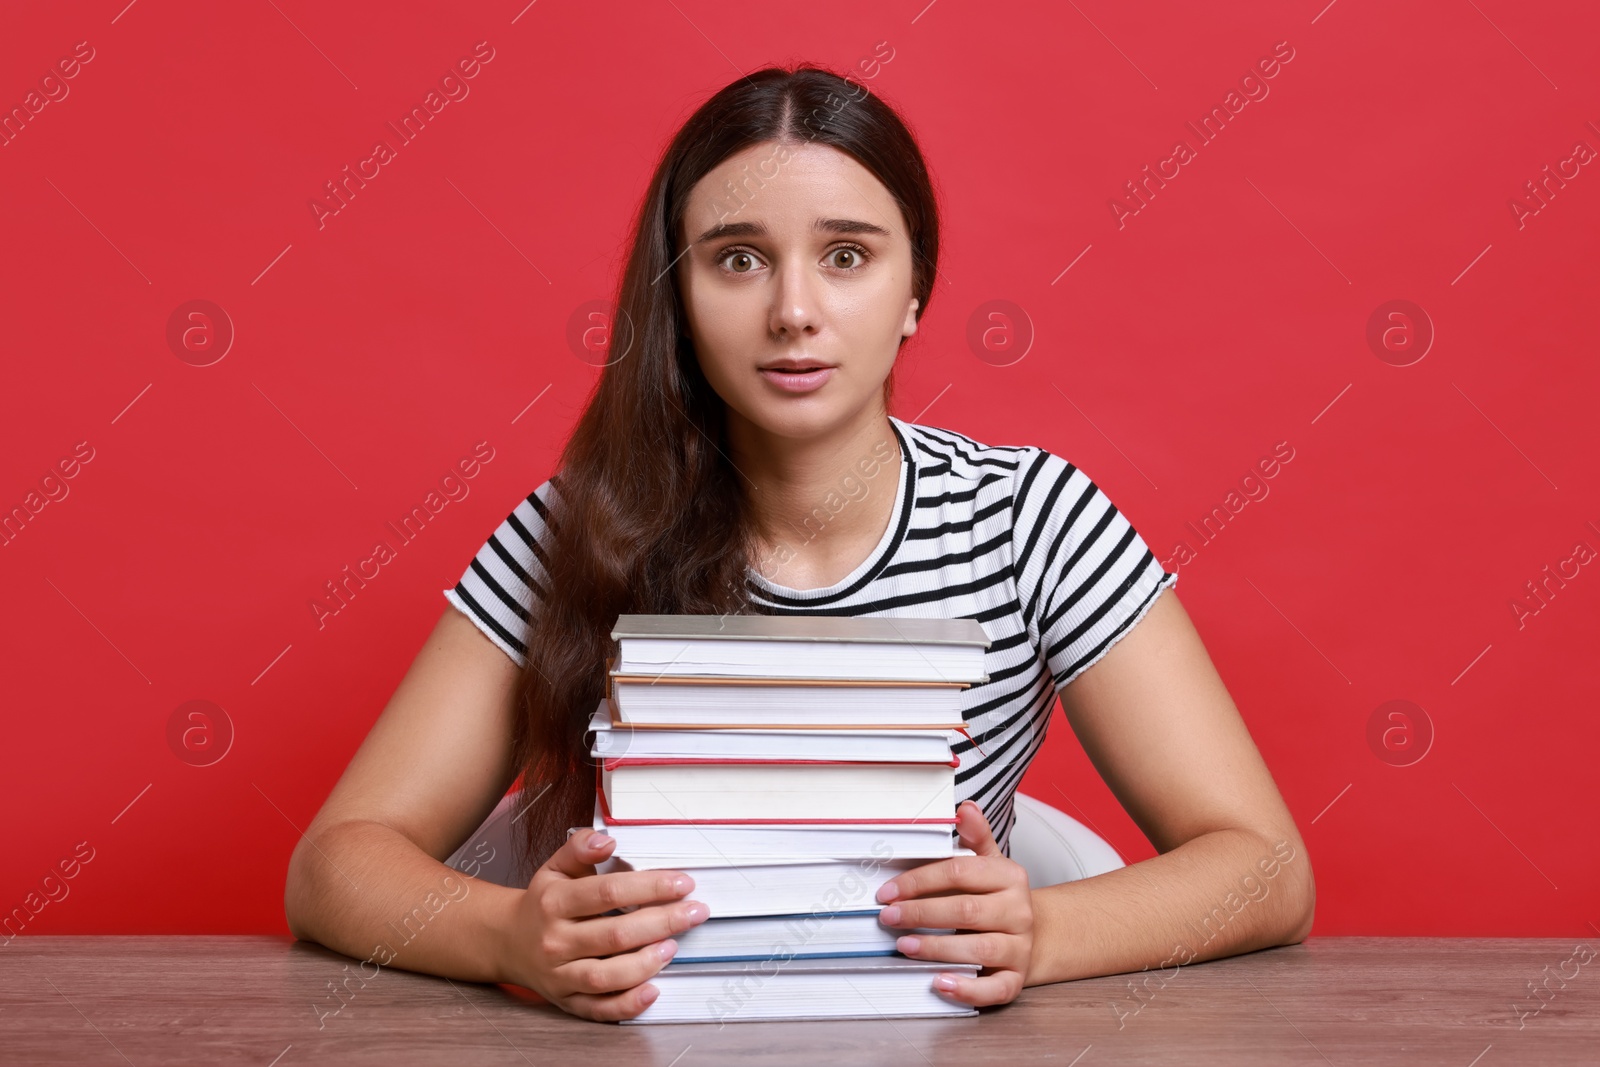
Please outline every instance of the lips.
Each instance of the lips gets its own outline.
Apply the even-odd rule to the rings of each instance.
[[[786,394],[803,394],[815,391],[831,378],[835,367],[815,361],[796,360],[791,362],[784,362],[760,368],[759,372],[765,380]]]
[[[760,369],[766,371],[772,371],[782,373],[802,373],[830,368],[832,365],[813,360],[804,360],[802,361],[781,361],[763,365]]]

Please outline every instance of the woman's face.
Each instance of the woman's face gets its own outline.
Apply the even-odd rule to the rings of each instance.
[[[876,409],[902,339],[915,333],[918,302],[911,294],[912,252],[904,220],[889,190],[853,158],[828,145],[766,142],[732,156],[696,183],[678,240],[689,247],[675,264],[688,318],[687,328],[703,374],[728,406],[730,422],[741,418],[768,433],[789,438],[810,438],[848,425]],[[784,362],[825,369],[796,374],[778,368]]]

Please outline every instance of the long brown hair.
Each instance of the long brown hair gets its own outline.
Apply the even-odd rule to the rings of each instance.
[[[918,320],[929,306],[938,253],[937,200],[921,153],[910,131],[894,110],[863,85],[813,65],[764,68],[732,82],[703,104],[678,131],[658,164],[639,211],[620,283],[611,340],[625,351],[612,352],[559,460],[540,558],[548,579],[531,608],[512,756],[522,781],[516,810],[524,812],[520,857],[530,872],[562,844],[567,827],[591,822],[596,774],[584,743],[585,724],[606,690],[607,659],[616,653],[610,633],[621,613],[743,614],[752,610],[747,581],[754,529],[745,487],[725,455],[725,405],[703,376],[686,329],[683,300],[674,270],[688,197],[699,180],[731,155],[764,142],[827,144],[849,155],[878,178],[898,203],[910,238]],[[883,387],[886,408],[892,387],[892,373]]]

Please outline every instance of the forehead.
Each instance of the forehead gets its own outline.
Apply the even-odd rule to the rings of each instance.
[[[764,142],[735,153],[709,172],[695,185],[685,211],[684,228],[690,241],[719,222],[761,222],[772,232],[809,233],[814,220],[822,217],[862,219],[903,234],[903,222],[894,198],[876,176],[851,156],[831,146],[807,142],[790,143],[781,149],[776,142]]]

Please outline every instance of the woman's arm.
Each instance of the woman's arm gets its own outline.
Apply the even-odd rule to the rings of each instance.
[[[503,945],[521,891],[471,878],[442,863],[487,816],[515,779],[509,753],[516,665],[454,608],[448,606],[385,709],[292,853],[285,892],[286,917],[293,936],[319,943],[362,961],[361,975],[369,981],[380,967],[389,966],[474,981],[504,981]]]
[[[937,975],[933,984],[956,1000],[979,1006],[1010,1002],[1025,986],[1152,968],[1142,995],[1155,993],[1183,964],[1303,940],[1311,926],[1315,893],[1310,864],[1292,819],[1181,604],[1170,591],[1103,657],[1060,691],[1066,714],[1098,770],[1161,855],[1087,880],[1028,890],[1026,870],[1000,852],[979,806],[967,800],[957,810],[961,841],[977,855],[937,861],[898,875],[879,890],[880,921],[893,928],[938,927],[969,931],[943,935],[907,935],[896,940],[899,951],[914,958],[979,963],[986,969],[975,977]]]
[[[1295,823],[1175,591],[1168,590],[1104,657],[1061,690],[1062,706],[1084,750],[1118,799],[1160,853],[1156,857],[1088,879],[1033,890],[1034,942],[1026,986],[1144,969],[1155,970],[1304,940],[1311,929],[1315,895],[1311,865]]]
[[[590,832],[575,834],[533,873],[527,888],[503,887],[453,871],[442,862],[482,823],[515,778],[510,754],[518,667],[453,606],[446,612],[292,856],[284,902],[291,933],[352,956],[359,961],[317,1006],[320,1026],[387,966],[480,982],[508,982],[527,987],[570,1014],[606,1021],[635,1017],[660,991],[648,982],[673,956],[678,935],[709,917],[705,906],[687,898],[693,880],[675,870],[623,871],[597,875],[594,865],[608,856],[615,840]]]

